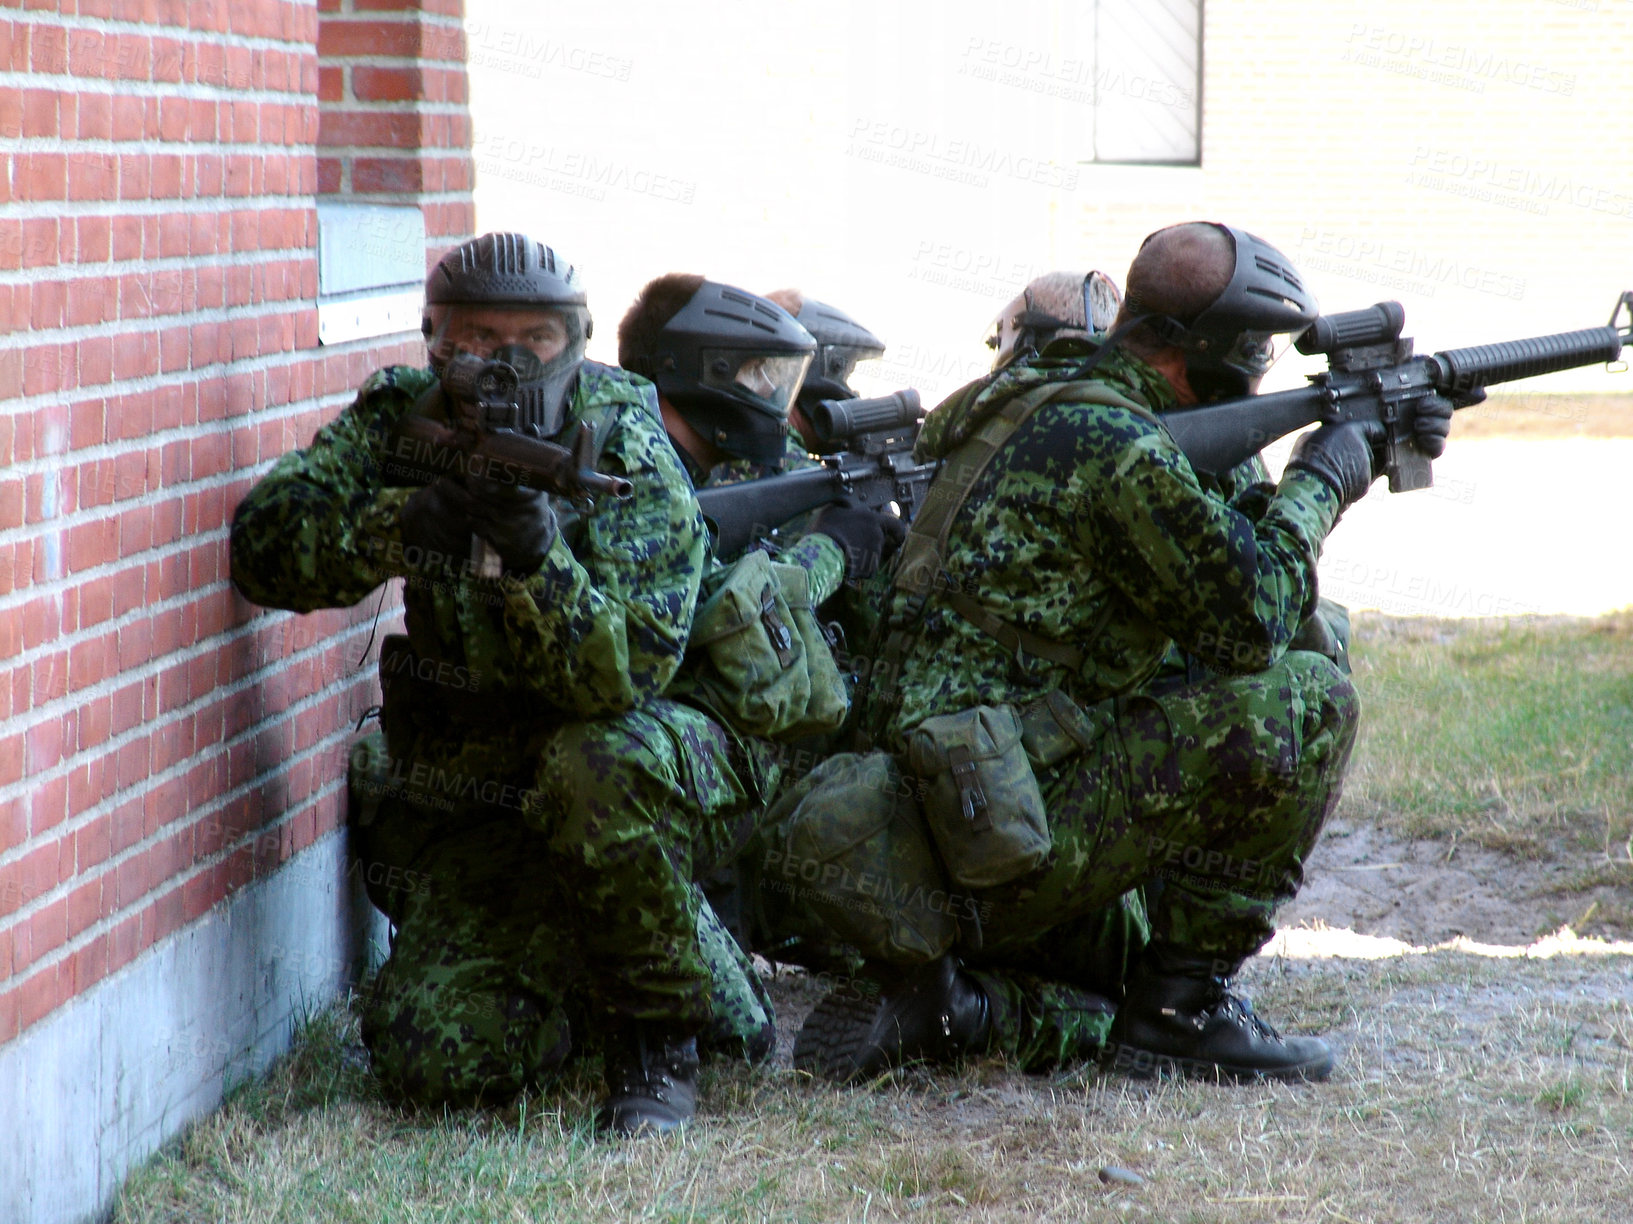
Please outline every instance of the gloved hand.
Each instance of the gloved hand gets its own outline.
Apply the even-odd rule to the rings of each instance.
[[[1454,408],[1480,402],[1486,397],[1484,391],[1480,390],[1451,398],[1436,394],[1419,401],[1414,405],[1413,440],[1417,448],[1431,460],[1439,458],[1446,448]]]
[[[1299,437],[1288,460],[1287,468],[1307,471],[1326,481],[1335,491],[1346,508],[1364,496],[1382,465],[1374,450],[1384,441],[1383,425],[1373,422],[1348,422],[1341,424],[1326,424]]]
[[[507,572],[526,575],[536,571],[559,534],[558,522],[547,494],[517,485],[480,480],[468,480],[470,530],[489,543],[498,554]]]
[[[907,536],[908,527],[899,517],[884,510],[873,510],[849,495],[821,508],[812,521],[810,532],[825,534],[838,544],[847,557],[847,577],[860,580],[871,577]]]
[[[468,512],[470,497],[452,478],[442,477],[414,491],[405,501],[400,512],[401,533],[408,560],[415,568],[432,569],[437,567],[458,570],[469,558],[472,527]]]

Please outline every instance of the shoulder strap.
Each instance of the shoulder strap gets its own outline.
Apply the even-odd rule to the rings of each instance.
[[[903,597],[900,609],[893,616],[880,655],[881,671],[894,693],[899,664],[919,630],[927,600],[935,588],[953,521],[993,457],[1044,403],[1095,403],[1123,408],[1157,423],[1158,419],[1151,409],[1099,382],[1043,383],[1011,398],[954,451],[935,478],[904,542],[892,576],[893,592]],[[1002,619],[959,590],[945,595],[948,607],[1016,655],[1032,655],[1075,670],[1084,659],[1080,648],[1040,635]]]

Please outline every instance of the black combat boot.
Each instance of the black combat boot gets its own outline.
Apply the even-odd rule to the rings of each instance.
[[[990,1004],[984,989],[949,955],[916,970],[891,971],[895,980],[876,994],[853,986],[835,989],[817,1004],[798,1033],[793,1053],[794,1068],[840,1082],[865,1080],[909,1061],[943,1062],[984,1050],[990,1035]]]
[[[1173,1072],[1243,1081],[1265,1078],[1284,1080],[1323,1080],[1333,1068],[1333,1053],[1324,1041],[1311,1037],[1284,1037],[1253,1012],[1250,1003],[1229,992],[1227,979],[1239,965],[1170,947],[1150,946],[1128,982],[1125,1000],[1117,1011],[1101,1061],[1105,1067],[1140,1079]]]
[[[669,1133],[695,1117],[699,1060],[694,1037],[652,1022],[630,1022],[610,1034],[605,1049],[605,1075],[610,1092],[596,1118],[597,1132],[621,1136]]]

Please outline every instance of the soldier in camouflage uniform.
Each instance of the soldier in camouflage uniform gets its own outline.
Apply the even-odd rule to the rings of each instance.
[[[1093,1059],[1102,1046],[1117,996],[1129,962],[1145,943],[1145,912],[1139,893],[1132,893],[1077,924],[1078,941],[1071,951],[1060,950],[1046,975],[992,965],[977,974],[993,1006],[988,1050],[1031,1072]],[[855,950],[838,941],[804,899],[808,893],[765,880],[759,866],[776,832],[761,829],[747,851],[710,888],[710,896],[729,928],[750,948],[770,958],[856,983],[864,961]],[[847,382],[860,362],[884,355],[884,342],[846,313],[790,288],[767,294],[811,332],[819,350],[790,417],[792,435],[801,428],[799,407],[820,399],[851,399],[858,395]],[[1083,275],[1071,279],[1076,309],[1057,285],[1068,273],[1038,279],[999,318],[1010,322],[1007,345],[996,357],[999,365],[1059,334],[1083,338],[1108,326],[1119,297],[1113,282],[1094,272],[1085,298]],[[837,617],[853,650],[867,647],[888,583],[882,574],[865,584],[848,583],[823,613]],[[727,464],[711,473],[711,483],[723,478],[749,479],[770,473]],[[792,446],[781,470],[793,470],[815,461]],[[816,761],[832,751],[826,745],[805,746],[804,759]],[[1093,320],[1083,316],[1085,300],[1093,302]],[[1024,317],[1024,328],[1013,326],[1016,316]]]
[[[1287,647],[1317,603],[1315,564],[1322,542],[1346,506],[1365,494],[1380,464],[1367,426],[1325,426],[1301,438],[1275,490],[1251,486],[1231,502],[1205,488],[1153,414],[1257,388],[1276,334],[1303,330],[1316,308],[1283,255],[1242,230],[1199,222],[1157,232],[1135,260],[1117,325],[1103,345],[1053,344],[957,392],[927,419],[919,454],[948,458],[952,473],[978,472],[939,555],[933,583],[897,584],[888,613],[898,665],[875,677],[861,713],[882,746],[897,751],[924,719],[981,705],[1029,708],[1047,693],[1062,693],[1104,730],[1079,752],[1036,772],[1053,846],[1038,868],[976,895],[991,905],[983,947],[962,956],[976,971],[990,962],[1045,971],[1071,925],[1132,887],[1148,886],[1152,942],[1133,969],[1107,1043],[1112,1065],[1139,1075],[1175,1068],[1231,1077],[1324,1078],[1332,1053],[1318,1038],[1282,1037],[1229,990],[1228,978],[1272,934],[1274,909],[1298,890],[1304,860],[1336,798],[1359,716],[1354,690],[1328,657]],[[913,1057],[948,1058],[986,1043],[994,1005],[979,979],[950,956],[894,981],[877,1004],[835,995],[815,1008],[796,1046],[795,1064],[843,1080]],[[1210,668],[1206,678],[1151,684],[1175,645]],[[1452,406],[1426,416],[1417,443],[1433,457],[1443,448]],[[1016,425],[982,470],[972,438],[993,436],[1005,410]]]
[[[365,741],[353,756],[361,854],[405,869],[371,895],[397,925],[392,949],[364,1015],[364,1036],[380,1076],[414,1100],[462,1103],[504,1096],[552,1075],[576,1039],[601,1032],[610,1091],[597,1127],[619,1133],[675,1128],[695,1111],[696,1037],[724,1019],[745,1044],[769,1050],[769,1015],[743,1016],[756,1002],[752,986],[715,988],[711,966],[729,979],[737,956],[692,879],[740,849],[777,778],[776,762],[696,709],[660,696],[681,663],[709,547],[703,522],[644,380],[582,359],[590,321],[577,275],[547,247],[517,234],[474,239],[446,255],[428,278],[425,324],[433,369],[386,369],[367,380],[356,401],[303,450],[283,457],[237,509],[232,532],[233,580],[250,600],[299,611],[355,603],[386,579],[403,578],[407,636],[382,648],[383,738]],[[509,362],[521,378],[515,419],[502,422],[538,438],[573,437],[584,422],[598,441],[596,466],[633,484],[633,495],[571,512],[535,491],[470,477],[443,477],[416,489],[387,487],[382,456],[409,412],[447,420],[462,411],[438,380],[458,353]]]

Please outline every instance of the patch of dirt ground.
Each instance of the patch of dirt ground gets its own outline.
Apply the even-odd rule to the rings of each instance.
[[[1549,955],[1575,949],[1574,937],[1625,941],[1633,931],[1633,862],[1596,854],[1560,851],[1552,859],[1538,860],[1468,842],[1402,837],[1364,821],[1334,821],[1328,824],[1307,865],[1305,887],[1277,915],[1282,935],[1242,971],[1241,984],[1249,992],[1259,989],[1268,974],[1331,973],[1336,967],[1328,957],[1372,958],[1441,947],[1454,954]],[[1468,1016],[1502,1015],[1534,1000],[1535,985],[1498,976],[1421,987],[1422,995]],[[780,967],[771,984],[780,1027],[775,1064],[788,1068],[795,1037],[807,1014],[832,983],[793,968]],[[1633,979],[1623,957],[1593,958],[1583,966],[1584,977],[1603,1000],[1633,1006]],[[1327,1034],[1341,1050],[1354,1045],[1361,1036],[1345,1027]],[[1563,947],[1538,944],[1568,926]],[[1384,1063],[1413,1060],[1407,1050],[1384,1056]],[[1423,1002],[1408,991],[1400,1002],[1409,1010]]]
[[[1525,945],[1568,924],[1579,934],[1616,938],[1628,935],[1629,904],[1633,901],[1633,863],[1596,854],[1562,852],[1540,861],[1466,842],[1403,838],[1369,824],[1329,822],[1307,865],[1305,887],[1278,914],[1279,927],[1323,925],[1427,947],[1461,937],[1483,944]]]

